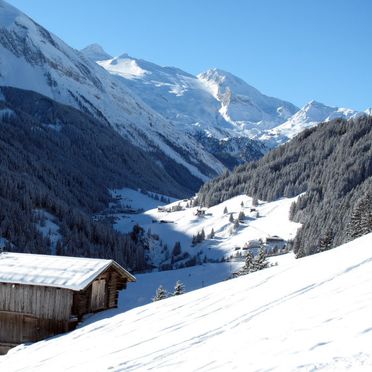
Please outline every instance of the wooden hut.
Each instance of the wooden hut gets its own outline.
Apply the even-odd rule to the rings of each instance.
[[[10,348],[22,343],[37,341],[53,335],[74,329],[84,314],[91,313],[111,308],[117,307],[118,301],[118,291],[126,287],[127,282],[134,282],[136,278],[114,261],[110,260],[29,254],[28,254],[0,252],[0,354],[6,353]]]

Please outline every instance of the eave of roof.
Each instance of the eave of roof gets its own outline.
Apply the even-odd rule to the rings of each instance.
[[[119,274],[130,282],[136,281],[135,277],[113,260],[81,258],[77,257],[58,256],[18,253],[9,253],[5,252],[0,254],[0,283],[39,286],[61,288],[76,291],[80,291],[85,289],[101,274],[112,266]]]

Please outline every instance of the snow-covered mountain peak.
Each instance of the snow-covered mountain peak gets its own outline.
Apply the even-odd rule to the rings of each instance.
[[[118,57],[116,58],[125,59],[129,59],[131,58],[128,53],[125,52],[123,53]]]
[[[19,11],[0,0],[0,62],[1,68],[0,85],[15,87],[21,89],[34,91],[51,98],[58,102],[69,105],[91,114],[116,130],[134,144],[147,151],[153,151],[157,154],[162,153],[173,162],[174,166],[183,166],[193,175],[202,180],[223,170],[223,165],[203,149],[200,144],[178,129],[158,112],[147,105],[126,86],[82,53],[70,47],[60,39]],[[135,66],[130,66],[137,74],[142,71]],[[101,51],[96,46],[88,49]]]
[[[94,62],[104,60],[114,58],[106,52],[101,45],[100,45],[96,43],[89,45],[80,51],[82,52],[81,53]]]
[[[340,118],[349,119],[357,116],[358,112],[352,109],[333,107],[328,106],[315,100],[311,100],[283,124],[269,131],[260,138],[270,142],[270,141],[274,144],[282,143],[292,138],[303,130],[314,126],[321,122],[324,122]]]
[[[242,89],[246,94],[249,88],[251,94],[260,94],[260,92],[255,88],[246,83],[245,81],[229,72],[216,68],[212,68],[203,73],[199,74],[197,77],[202,81],[207,82],[210,84],[216,84],[221,88],[225,88],[224,89],[228,88],[236,90]]]
[[[336,108],[330,107],[323,104],[317,101],[313,100],[310,101],[310,102],[306,104],[303,108],[294,115],[296,118],[300,118],[305,120],[308,121],[319,121],[317,122],[324,120],[329,115],[336,110],[338,109]]]
[[[298,108],[290,103],[264,95],[258,90],[247,83],[242,79],[230,73],[216,68],[214,68],[198,75],[199,80],[221,104],[220,113],[226,121],[232,123],[242,131],[246,135],[253,135],[257,130],[268,129],[272,128],[280,124],[296,112]]]
[[[126,52],[120,56],[105,60],[98,61],[96,62],[111,73],[122,77],[128,79],[143,78],[145,75],[150,73],[150,72],[141,67],[137,60],[130,57]]]
[[[315,122],[326,121],[332,120],[338,118],[345,118],[347,119],[353,117],[357,112],[353,109],[338,107],[334,107],[328,106],[315,100],[311,100],[310,102],[305,105],[302,109],[295,114],[295,116],[300,117],[309,121]]]
[[[8,27],[12,25],[16,20],[19,17],[23,15],[20,11],[6,2],[2,0],[0,0],[0,23],[2,27]]]

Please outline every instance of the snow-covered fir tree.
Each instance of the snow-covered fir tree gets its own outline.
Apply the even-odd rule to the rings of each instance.
[[[269,267],[269,262],[268,262],[266,253],[264,248],[261,248],[258,255],[255,258],[253,264],[252,271],[258,271],[266,268]]]
[[[157,301],[162,300],[168,297],[167,291],[165,289],[161,284],[156,291],[156,293],[152,300],[153,302]]]
[[[185,293],[185,287],[183,283],[179,280],[178,280],[175,285],[173,295],[175,296],[180,295]]]

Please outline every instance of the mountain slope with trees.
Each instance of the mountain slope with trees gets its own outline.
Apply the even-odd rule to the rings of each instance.
[[[348,121],[338,119],[304,131],[288,143],[272,151],[258,161],[240,166],[205,184],[198,193],[198,203],[207,206],[215,205],[236,195],[245,194],[264,200],[272,201],[282,197],[291,197],[304,193],[291,208],[291,219],[304,225],[294,240],[294,252],[300,257],[331,248],[371,231],[372,227],[371,211],[372,175],[372,117],[365,115]]]
[[[177,163],[177,169],[185,173],[190,173],[198,180],[193,189],[198,189],[202,182],[221,173],[225,167],[216,158],[204,150],[200,144],[188,134],[178,129],[176,125],[153,110],[109,73],[75,49],[71,47],[26,15],[3,0],[0,0],[0,85],[34,91],[58,102],[71,106],[100,120],[104,121],[129,142],[149,153],[153,160],[164,167],[172,178],[177,178],[180,172],[174,172],[173,163]],[[192,183],[193,177],[188,182]]]
[[[41,234],[36,225],[38,221],[36,210],[44,210],[54,216],[59,227],[62,239],[56,243],[57,254],[112,258],[124,265],[140,270],[144,265],[144,248],[139,239],[115,232],[109,224],[94,222],[91,216],[105,208],[112,199],[109,193],[109,188],[124,187],[150,189],[154,191],[179,197],[191,193],[186,179],[182,182],[182,171],[179,177],[184,186],[179,185],[160,167],[155,164],[146,153],[131,144],[105,123],[75,109],[58,103],[34,92],[2,87],[0,93],[0,236],[8,241],[7,250],[38,253],[51,253],[50,240]],[[173,169],[177,173],[177,166],[172,165]]]

